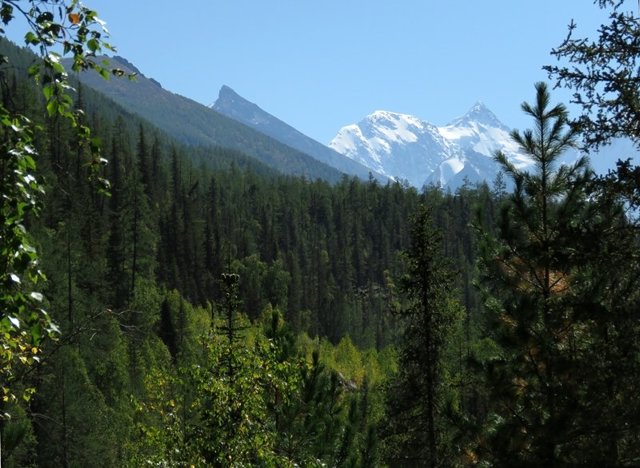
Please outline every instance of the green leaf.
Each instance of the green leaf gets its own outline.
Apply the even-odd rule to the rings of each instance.
[[[40,43],[40,41],[36,35],[31,31],[30,31],[25,34],[25,43],[27,44],[36,45]]]
[[[59,113],[59,103],[56,99],[52,99],[50,100],[49,100],[46,106],[47,112],[50,117],[52,117]]]
[[[1,7],[0,10],[0,18],[5,25],[9,23],[13,18],[13,6],[8,4],[8,3],[3,2]]]
[[[100,44],[98,40],[96,39],[89,39],[91,40],[87,41],[87,47],[88,47],[90,51],[94,53],[100,49]]]
[[[54,72],[62,77],[66,77],[66,71],[64,67],[60,62],[58,56],[58,60],[49,62],[50,67],[52,68]]]
[[[43,86],[43,94],[46,100],[48,100],[52,99],[54,91],[54,89],[53,85],[50,84],[46,84],[48,85]]]
[[[40,67],[39,63],[36,63],[28,67],[28,75],[31,77],[37,77],[40,71]]]
[[[42,13],[36,18],[36,22],[40,24],[53,21],[54,17],[52,13],[47,11]]]
[[[30,328],[30,332],[33,344],[39,344],[42,338],[42,328],[39,323]]]

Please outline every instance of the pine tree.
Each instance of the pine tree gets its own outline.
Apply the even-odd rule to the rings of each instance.
[[[611,235],[626,223],[615,210],[605,213],[589,190],[591,178],[585,158],[569,166],[558,164],[558,157],[575,143],[576,130],[567,130],[567,112],[563,105],[550,106],[550,97],[545,83],[537,83],[535,105],[523,104],[522,109],[534,119],[534,129],[511,134],[522,149],[535,163],[535,173],[521,172],[501,154],[496,158],[514,182],[515,190],[503,206],[495,236],[485,232],[482,236],[482,271],[488,332],[500,350],[487,364],[487,384],[490,390],[490,411],[484,434],[480,439],[480,456],[498,465],[537,466],[579,465],[616,466],[621,460],[619,450],[629,446],[630,413],[637,414],[637,400],[626,377],[618,374],[624,367],[614,359],[619,345],[628,350],[638,347],[637,326],[626,329],[631,322],[621,322],[614,302],[622,302],[611,295],[617,282],[630,283],[621,270],[607,260],[603,247],[611,254],[620,254]],[[615,401],[608,401],[614,386],[618,397],[628,397],[631,404],[625,416],[611,416],[621,411]],[[635,364],[625,370],[637,372]],[[624,309],[628,314],[631,310],[628,302]]]
[[[312,361],[309,365],[300,367],[301,380],[294,396],[284,410],[281,426],[282,433],[280,450],[290,458],[300,461],[301,465],[313,466],[323,462],[335,467],[339,453],[339,448],[341,435],[345,429],[343,418],[344,407],[342,402],[343,392],[337,373],[328,369],[321,363],[319,351],[315,349],[312,354]]]

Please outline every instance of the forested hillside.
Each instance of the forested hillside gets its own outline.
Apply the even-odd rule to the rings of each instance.
[[[514,140],[537,165],[530,173],[519,170],[502,154],[495,155],[504,172],[491,185],[463,186],[454,193],[345,177],[333,183],[281,174],[246,155],[226,148],[185,146],[148,122],[82,85],[71,91],[70,117],[49,77],[39,81],[27,75],[35,55],[3,40],[0,44],[2,95],[2,235],[0,375],[2,379],[1,450],[3,466],[635,466],[640,459],[640,360],[638,224],[638,169],[624,163],[606,177],[595,177],[585,158],[568,167],[556,164],[563,152],[577,143],[579,129],[569,125],[565,106],[553,104],[547,85],[538,82],[531,104],[522,104],[534,130],[513,133]]]
[[[117,67],[127,74],[135,74],[135,80],[104,80],[97,73],[82,72],[74,76],[89,87],[100,91],[130,112],[136,113],[183,144],[193,146],[220,146],[242,152],[285,174],[325,179],[336,183],[342,172],[331,166],[327,162],[313,157],[266,134],[249,127],[210,108],[186,98],[163,89],[158,83],[140,73],[137,68],[121,57],[116,56],[109,59],[112,67]],[[358,168],[361,176],[364,168]],[[66,67],[71,64],[67,60]]]
[[[444,233],[444,249],[460,270],[460,295],[471,308],[477,307],[477,296],[471,286],[473,243],[468,225],[475,205],[482,204],[492,213],[493,200],[487,188],[447,195],[436,189],[421,194],[398,183],[385,185],[345,177],[337,184],[278,175],[248,157],[224,148],[185,148],[160,131],[92,91],[80,86],[75,102],[85,110],[84,118],[102,144],[108,163],[99,171],[112,185],[108,196],[100,193],[75,142],[73,129],[62,119],[44,120],[40,96],[24,73],[34,56],[3,42],[3,51],[17,67],[4,74],[12,94],[5,96],[5,106],[43,123],[38,139],[39,169],[46,193],[40,218],[30,220],[48,281],[43,292],[48,300],[48,310],[61,332],[59,338],[44,345],[41,364],[23,380],[37,390],[26,411],[35,417],[22,421],[20,437],[14,448],[5,442],[5,459],[19,464],[37,454],[38,464],[89,463],[101,458],[106,466],[130,463],[150,441],[135,431],[161,431],[168,409],[156,408],[158,421],[140,422],[140,410],[171,388],[154,388],[165,379],[169,387],[190,386],[193,366],[204,364],[217,372],[209,354],[223,352],[212,345],[241,347],[244,353],[264,352],[287,365],[288,378],[299,398],[326,399],[330,401],[292,401],[287,404],[319,405],[312,411],[325,412],[324,404],[336,405],[331,422],[334,441],[319,443],[309,454],[331,462],[339,455],[330,444],[337,444],[349,420],[349,406],[358,404],[362,391],[374,393],[376,424],[382,410],[380,385],[396,365],[391,347],[401,330],[400,319],[392,314],[402,303],[398,282],[405,269],[401,252],[408,247],[410,217],[420,203],[428,203]],[[377,438],[363,413],[352,430],[360,437]],[[282,349],[252,349],[272,334],[282,335]],[[227,321],[230,295],[238,322],[235,338],[225,341],[224,336],[236,328]],[[307,385],[321,385],[304,379],[326,380],[326,397]],[[232,273],[238,282],[233,293],[225,281]],[[204,430],[193,413],[190,431]],[[170,445],[169,433],[153,443]],[[293,461],[311,448],[287,455]],[[283,408],[268,408],[272,418]],[[340,456],[359,457],[349,450]]]

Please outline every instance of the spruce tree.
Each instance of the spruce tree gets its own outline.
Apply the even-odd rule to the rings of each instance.
[[[433,226],[430,210],[424,205],[420,205],[411,225],[411,245],[406,254],[408,265],[408,273],[403,279],[403,288],[407,296],[408,304],[400,313],[405,320],[405,329],[399,359],[399,374],[388,390],[388,417],[390,422],[386,441],[388,462],[393,465],[434,467],[447,465],[446,442],[445,402],[443,395],[443,354],[451,328],[460,307],[453,298],[454,278],[441,252],[440,236]]]

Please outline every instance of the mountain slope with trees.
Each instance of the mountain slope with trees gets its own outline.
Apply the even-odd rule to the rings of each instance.
[[[80,86],[71,97],[62,68],[44,60],[40,80],[34,80],[33,55],[2,40],[0,123],[2,193],[1,352],[2,393],[0,419],[1,462],[6,466],[511,466],[637,466],[640,454],[638,383],[640,379],[638,169],[625,161],[607,176],[595,176],[584,159],[569,167],[556,164],[579,136],[562,105],[552,105],[547,86],[537,84],[534,103],[521,106],[532,119],[532,130],[511,133],[515,143],[536,162],[528,172],[495,155],[515,190],[506,191],[504,179],[493,186],[464,184],[454,193],[342,176],[336,183],[282,174],[232,149],[185,145],[101,95]],[[30,10],[44,30],[32,42],[55,34],[57,21],[94,25],[95,13],[73,3],[59,14]],[[85,61],[99,44],[80,43],[76,59]],[[626,123],[617,130],[636,138]],[[3,4],[0,14],[8,22],[10,13]]]
[[[386,182],[387,178],[375,173],[371,169],[360,164],[301,133],[289,125],[266,112],[256,105],[248,101],[227,86],[223,86],[215,103],[211,107],[218,112],[259,131],[289,146],[312,156],[316,159],[349,175],[355,176],[366,181],[370,176],[375,178],[382,183]]]
[[[87,88],[80,87],[75,102],[86,110],[82,116],[102,144],[108,164],[99,166],[99,175],[111,181],[110,196],[100,195],[92,181],[83,148],[75,145],[73,128],[61,119],[46,120],[41,116],[42,103],[32,84],[18,67],[5,70],[5,78],[14,91],[5,103],[43,123],[37,142],[42,155],[38,167],[47,193],[40,218],[30,220],[48,282],[42,293],[62,336],[44,345],[37,368],[19,379],[37,390],[29,404],[6,407],[16,417],[3,425],[3,462],[9,466],[35,462],[40,465],[90,464],[99,459],[107,465],[132,465],[169,456],[198,464],[223,456],[204,434],[215,429],[207,421],[219,420],[223,395],[247,392],[246,380],[227,380],[219,367],[237,358],[233,375],[255,376],[249,363],[272,362],[274,372],[239,411],[222,424],[229,428],[238,417],[260,421],[252,440],[232,432],[219,443],[238,446],[237,460],[323,460],[329,463],[380,459],[377,425],[382,417],[381,382],[394,366],[391,345],[398,328],[388,310],[397,295],[394,283],[403,266],[398,253],[409,244],[408,219],[423,196],[397,183],[385,185],[344,177],[336,184],[278,175],[247,158],[242,166],[238,154],[222,148],[199,149],[182,145]],[[437,190],[429,195],[442,222],[461,230],[472,199],[445,196]],[[227,332],[236,327],[224,321],[228,293],[221,279],[228,273],[238,274],[236,315],[239,325],[232,339]],[[450,236],[447,249],[470,268],[459,241]],[[12,64],[33,57],[3,42]],[[182,444],[179,458],[173,456],[176,440]],[[203,342],[219,343],[208,351]],[[309,431],[317,431],[316,439],[309,440]]]
[[[138,115],[181,143],[195,147],[211,146],[224,147],[251,156],[266,165],[284,174],[303,176],[313,179],[318,178],[332,182],[338,181],[342,175],[340,171],[321,162],[268,136],[256,131],[205,106],[186,98],[163,89],[157,81],[146,77],[134,66],[120,56],[109,57],[111,65],[135,76],[133,80],[111,79],[107,81],[93,73],[81,73],[76,76],[81,83],[102,93],[133,114]]]

